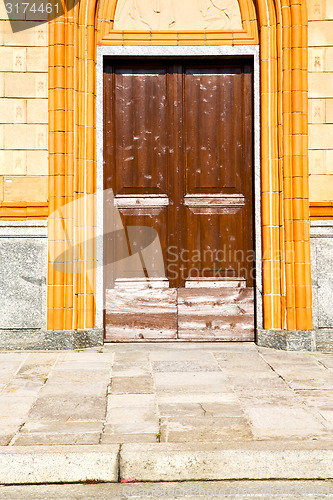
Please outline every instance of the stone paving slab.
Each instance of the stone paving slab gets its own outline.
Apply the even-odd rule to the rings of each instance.
[[[141,481],[256,479],[278,478],[285,479],[316,479],[333,477],[333,354],[284,352],[258,347],[252,343],[162,343],[134,344],[110,344],[101,348],[75,352],[20,352],[0,353],[0,476],[0,482],[57,482],[93,480],[116,481],[133,477]]]
[[[160,434],[160,442],[182,442],[186,443],[193,442],[225,443],[227,441],[246,441],[253,438],[247,419],[243,417],[206,417],[205,414],[201,416],[189,417],[191,416],[174,418],[170,417],[161,419]]]
[[[333,442],[333,354],[299,352],[285,352],[259,347],[252,343],[185,343],[141,343],[109,344],[99,348],[82,351],[0,353],[0,445],[13,447],[37,445],[78,445],[86,443],[95,446],[106,444],[155,443],[205,443],[238,441],[315,441]]]

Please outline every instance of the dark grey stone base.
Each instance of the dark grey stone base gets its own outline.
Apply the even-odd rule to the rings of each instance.
[[[320,329],[316,331],[316,350],[318,351],[330,353],[333,352],[333,329]]]
[[[104,330],[100,329],[61,331],[17,330],[0,330],[0,351],[9,350],[68,350],[81,349],[102,346],[104,343]],[[333,352],[333,329],[313,331],[257,330],[257,335],[256,342],[258,346],[290,351],[310,351]]]
[[[333,329],[320,329],[313,331],[290,331],[268,330],[257,330],[257,343],[259,346],[290,351],[310,351],[333,352]]]
[[[53,331],[25,330],[0,330],[0,350],[67,350],[82,349],[91,347],[102,346],[104,342],[104,333],[103,329],[76,330],[70,331]]]
[[[279,330],[257,330],[257,344],[262,347],[266,347],[289,351],[316,351],[316,333],[313,331],[301,331],[293,330],[295,331]]]

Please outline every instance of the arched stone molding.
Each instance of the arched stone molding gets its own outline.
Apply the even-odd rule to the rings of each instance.
[[[244,30],[200,32],[145,31],[117,32],[112,29],[117,0],[82,0],[61,17],[50,22],[49,81],[50,214],[69,202],[96,191],[95,82],[96,44],[129,45],[182,45],[257,44],[259,35],[261,67],[261,145],[263,300],[263,325],[265,330],[310,330],[312,326],[309,231],[307,132],[307,17],[306,0],[240,0],[240,6]],[[78,210],[65,212],[69,236],[75,243],[72,259],[75,265],[81,264],[83,272],[74,274],[55,271],[50,262],[48,280],[48,329],[53,330],[89,329],[95,326],[94,286],[95,280],[94,265],[96,258],[94,246],[83,243],[93,239],[96,223],[96,215],[93,196]],[[64,221],[57,215],[49,218],[49,248],[51,256],[66,244],[60,237]]]

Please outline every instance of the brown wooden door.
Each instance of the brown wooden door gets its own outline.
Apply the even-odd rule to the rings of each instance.
[[[142,339],[235,340],[254,340],[254,312],[253,289],[254,284],[253,201],[253,115],[252,64],[247,61],[201,62],[182,61],[107,63],[104,70],[104,137],[105,237],[105,328],[107,341]]]

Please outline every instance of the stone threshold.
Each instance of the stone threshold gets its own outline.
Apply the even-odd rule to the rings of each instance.
[[[0,484],[4,485],[101,482],[152,482],[230,480],[298,480],[333,479],[333,443],[318,441],[307,442],[275,441],[258,441],[249,443],[200,444],[202,443],[180,444],[163,443],[83,446],[46,446],[0,447]]]

